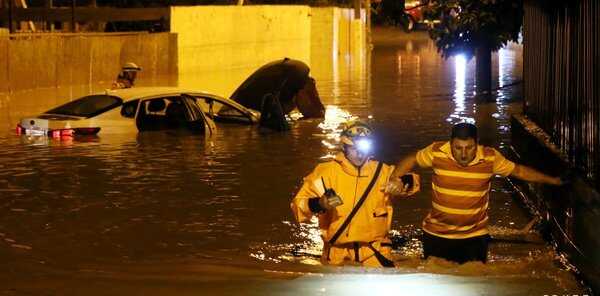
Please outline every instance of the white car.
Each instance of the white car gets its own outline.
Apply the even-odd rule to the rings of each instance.
[[[36,116],[22,118],[17,125],[17,134],[40,135],[59,138],[83,135],[94,135],[100,133],[112,133],[130,130],[144,131],[174,129],[186,129],[199,132],[213,133],[215,129],[214,121],[221,122],[234,122],[244,124],[250,124],[259,123],[260,113],[246,108],[232,100],[204,92],[173,87],[137,87],[127,89],[111,90],[82,97]]]

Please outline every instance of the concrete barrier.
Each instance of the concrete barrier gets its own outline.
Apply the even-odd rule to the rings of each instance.
[[[364,53],[365,27],[366,21],[364,10],[362,20],[353,20],[353,10],[334,7],[313,8],[306,6],[195,6],[193,7],[173,7],[171,11],[171,31],[178,34],[178,68],[180,86],[202,89],[228,97],[243,80],[259,67],[271,61],[287,57],[300,60],[311,66],[311,75],[318,79],[331,79],[335,76],[338,61],[350,53]]]
[[[354,19],[354,11],[351,9],[347,9],[332,7],[319,7],[311,9],[312,20],[311,21],[311,69],[313,76],[321,80],[339,80],[340,76],[339,67],[348,68],[347,61],[352,60],[357,65],[364,66],[364,59],[366,52],[366,42],[365,38],[366,34],[366,15],[363,9],[361,19]]]
[[[144,85],[165,84],[174,86],[177,82],[176,36],[169,33],[149,34],[145,33],[93,34],[18,34],[7,36],[0,35],[0,78],[5,78],[0,81],[0,92],[11,92],[23,90],[45,88],[56,88],[75,85],[88,85],[92,88],[98,84],[107,86],[113,81],[120,70],[121,65],[128,61],[132,61],[141,66],[143,71],[139,76],[139,84]]]
[[[365,33],[366,15],[363,9],[361,19],[354,20],[354,10],[334,7],[313,8],[306,6],[212,6],[172,7],[170,19],[171,33],[59,34],[0,34],[0,93],[13,92],[22,90],[85,85],[90,91],[99,86],[107,87],[115,78],[123,62],[132,61],[143,67],[143,71],[138,77],[138,85],[173,85],[201,89],[228,97],[243,80],[259,67],[268,62],[285,57],[301,60],[311,66],[311,75],[318,80],[328,80],[353,79],[343,76],[365,73]],[[339,68],[348,69],[351,62],[351,70],[340,74]]]
[[[259,6],[209,6],[171,7],[171,31],[178,34],[178,54],[180,82],[181,86],[198,88],[228,96],[250,74],[258,67],[270,61],[286,57],[300,60],[310,64],[310,8],[306,6]]]
[[[8,30],[0,28],[0,93],[7,93],[9,88],[8,87],[9,74],[8,71],[8,45],[9,43]]]

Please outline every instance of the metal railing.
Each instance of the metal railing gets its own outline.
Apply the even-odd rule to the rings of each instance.
[[[567,4],[556,1],[532,1],[525,1],[525,12],[523,32],[524,36],[524,79],[525,113],[547,132],[552,137],[552,141],[559,146],[566,159],[575,167],[582,170],[598,189],[600,186],[600,67],[600,3],[596,0],[582,0]]]

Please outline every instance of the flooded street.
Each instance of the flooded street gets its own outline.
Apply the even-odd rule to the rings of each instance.
[[[389,29],[374,30],[372,55],[363,68],[343,58],[331,75],[314,76],[322,101],[329,107],[327,120],[299,120],[288,133],[269,132],[253,126],[221,124],[213,137],[171,132],[127,133],[64,141],[15,135],[14,128],[19,117],[44,111],[64,101],[73,93],[83,93],[89,89],[42,91],[0,96],[0,232],[0,295],[42,294],[53,295],[174,295],[347,295],[355,293],[402,291],[409,295],[509,295],[584,294],[584,290],[571,272],[567,270],[556,253],[534,233],[526,235],[516,233],[532,218],[519,204],[514,191],[503,179],[494,179],[490,202],[490,223],[498,239],[490,244],[489,264],[471,263],[460,266],[437,260],[421,261],[420,226],[430,207],[430,173],[422,172],[422,191],[415,198],[396,200],[392,229],[404,242],[394,253],[398,268],[393,270],[367,270],[355,267],[323,267],[318,262],[320,239],[315,225],[296,225],[288,205],[303,180],[323,156],[331,154],[326,126],[345,113],[362,118],[371,117],[377,134],[376,157],[390,163],[437,140],[447,140],[452,123],[473,119],[480,127],[481,142],[507,152],[510,148],[509,114],[521,112],[522,46],[510,45],[493,57],[496,102],[478,102],[473,99],[474,62],[458,56],[445,61],[438,56],[434,44],[423,34],[404,35]]]

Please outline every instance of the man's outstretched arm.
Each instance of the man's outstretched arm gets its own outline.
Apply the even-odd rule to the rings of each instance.
[[[399,161],[396,166],[394,170],[390,176],[390,179],[397,179],[411,171],[416,165],[417,163],[416,157],[416,153],[412,153]]]
[[[512,172],[510,176],[526,181],[531,182],[543,183],[553,185],[562,185],[562,180],[558,177],[553,177],[540,172],[532,168],[523,165],[517,164]]]

